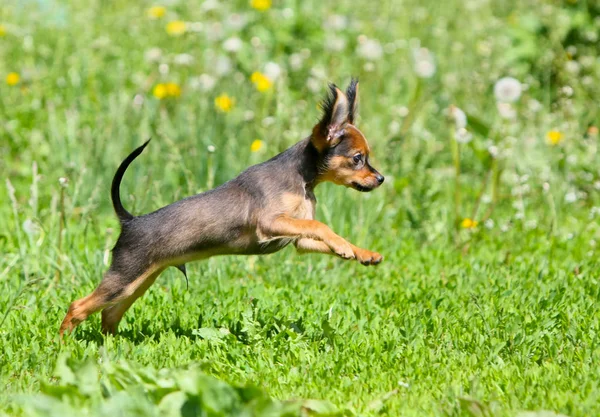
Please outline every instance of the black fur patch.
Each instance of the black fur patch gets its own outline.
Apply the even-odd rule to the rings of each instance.
[[[329,90],[327,95],[320,105],[322,111],[322,115],[321,119],[319,123],[320,128],[323,135],[327,135],[327,130],[331,120],[333,116],[333,112],[334,108],[337,98],[337,87],[334,83],[329,83],[328,86]]]
[[[357,111],[358,104],[357,100],[357,96],[358,78],[352,78],[350,83],[347,89],[346,94],[349,104],[349,108],[348,121],[352,124],[354,124],[355,119]]]

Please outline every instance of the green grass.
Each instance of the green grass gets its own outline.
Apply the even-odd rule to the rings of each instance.
[[[549,410],[574,417],[600,414],[599,275],[600,158],[598,150],[600,63],[592,34],[598,34],[598,10],[591,1],[549,2],[539,0],[498,2],[428,1],[281,1],[262,14],[243,1],[225,2],[211,9],[197,1],[166,1],[167,16],[155,21],[145,15],[152,3],[105,1],[7,0],[0,7],[0,141],[0,414],[17,415],[159,415],[167,411],[172,415],[301,415],[305,413],[353,415],[513,416],[524,410]],[[383,264],[373,268],[318,255],[298,256],[292,248],[266,257],[220,257],[188,265],[189,290],[181,273],[169,269],[126,315],[116,337],[101,335],[99,316],[92,316],[61,344],[56,332],[70,302],[93,291],[106,268],[119,227],[109,202],[109,183],[121,159],[150,136],[154,141],[128,171],[122,186],[124,205],[133,213],[144,213],[226,181],[250,165],[269,158],[309,134],[328,80],[345,85],[353,74],[361,78],[361,128],[371,142],[373,164],[386,176],[386,184],[368,195],[326,184],[317,188],[317,217],[355,244],[384,254]],[[497,79],[510,75],[529,86],[512,106],[514,119],[500,118],[493,90]],[[418,43],[433,52],[437,72],[430,79],[416,76],[412,52]],[[257,92],[249,78],[273,61],[284,70],[267,92]],[[461,144],[447,115],[452,104],[466,111],[471,142]],[[161,101],[152,96],[153,87],[164,82],[179,83],[182,96]],[[369,60],[356,51],[365,38],[378,40],[383,56]],[[167,35],[164,25],[171,20],[186,20],[188,32],[178,38]],[[236,99],[231,113],[216,111],[213,100],[223,92]],[[238,53],[223,51],[223,42],[234,35],[244,42]],[[206,92],[198,87],[197,76],[208,72],[217,84]],[[218,74],[218,56],[229,56],[231,72]],[[555,147],[547,144],[548,131],[559,131],[562,139]],[[21,74],[16,87],[3,82],[10,71]],[[176,54],[192,54],[191,65],[177,65]],[[333,15],[349,16],[346,27],[337,28]],[[163,50],[156,63],[147,60],[153,47]],[[332,39],[343,39],[344,49],[332,52]],[[255,138],[264,141],[259,152],[249,152]],[[464,218],[478,221],[475,228],[461,228]]]

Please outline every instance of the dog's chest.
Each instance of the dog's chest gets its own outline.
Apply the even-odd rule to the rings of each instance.
[[[282,197],[282,208],[285,214],[296,219],[314,219],[315,208],[316,200],[312,192],[305,195],[287,194]]]

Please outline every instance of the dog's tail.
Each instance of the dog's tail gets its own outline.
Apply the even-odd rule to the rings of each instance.
[[[111,196],[113,205],[115,212],[121,223],[122,223],[135,217],[123,207],[120,197],[120,187],[121,181],[128,167],[133,161],[137,157],[139,156],[150,141],[150,139],[144,143],[144,144],[137,148],[125,158],[118,168],[113,179],[111,189]]]

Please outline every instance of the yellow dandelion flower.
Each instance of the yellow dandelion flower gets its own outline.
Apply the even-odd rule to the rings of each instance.
[[[163,6],[151,6],[147,11],[147,15],[152,19],[159,19],[165,16],[166,12],[166,8]]]
[[[562,133],[558,131],[554,130],[547,132],[546,138],[548,143],[553,146],[557,145],[562,141],[563,137]]]
[[[258,152],[263,146],[263,141],[258,139],[257,139],[253,141],[250,148],[251,152]]]
[[[166,26],[166,32],[170,35],[175,36],[179,36],[185,33],[186,31],[186,23],[183,21],[170,21]]]
[[[255,84],[256,89],[260,92],[264,92],[268,90],[272,87],[272,81],[265,75],[259,72],[254,72],[251,76],[250,80]]]
[[[5,26],[0,24],[0,37],[5,36],[7,32]]]
[[[167,90],[167,95],[173,97],[179,97],[181,94],[181,90],[180,86],[177,83],[171,82],[165,84],[166,92]]]
[[[166,85],[161,83],[159,83],[154,87],[153,92],[154,97],[155,97],[160,100],[164,99],[169,95],[168,90]]]
[[[271,6],[273,1],[269,0],[251,0],[250,3],[251,7],[259,11],[264,11],[268,10]]]
[[[469,229],[475,228],[477,226],[478,222],[469,218],[466,218],[462,220],[461,225],[462,228]]]
[[[15,72],[10,72],[6,77],[6,82],[9,86],[13,86],[19,83],[20,79],[20,75],[19,74]]]
[[[219,110],[223,112],[230,112],[234,105],[234,99],[226,94],[224,93],[215,98],[215,99],[214,103],[216,108]]]

